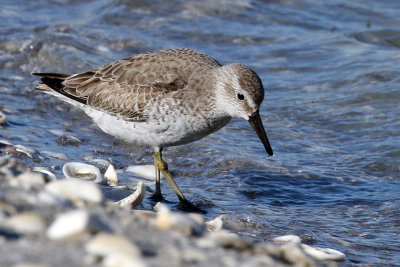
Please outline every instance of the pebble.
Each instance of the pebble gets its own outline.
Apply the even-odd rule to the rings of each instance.
[[[12,143],[7,140],[3,139],[0,139],[0,144],[12,146]]]
[[[205,223],[207,227],[208,230],[213,231],[217,231],[221,230],[223,225],[223,220],[221,219],[225,217],[224,215],[220,215],[214,219]]]
[[[280,236],[273,239],[273,242],[284,244],[291,243],[300,244],[301,242],[301,238],[299,236],[295,235],[283,235],[285,236]]]
[[[5,125],[7,120],[6,117],[6,115],[0,111],[0,125]]]
[[[66,160],[68,159],[66,155],[62,153],[57,153],[49,151],[42,151],[41,153],[48,157],[49,157],[57,159]]]
[[[230,248],[235,249],[241,251],[249,249],[252,245],[248,240],[241,238],[236,234],[225,230],[221,230],[216,232],[211,232],[209,233],[209,237],[215,240],[222,246],[226,248]]]
[[[39,233],[44,231],[46,226],[44,221],[41,216],[34,212],[23,212],[18,214],[14,215],[6,220],[5,225],[17,233],[22,234],[34,234]]]
[[[27,167],[22,163],[13,158],[8,158],[0,157],[0,173],[2,177],[3,181],[10,181],[14,180],[15,176],[20,174],[26,171]]]
[[[103,266],[106,267],[144,267],[149,266],[139,257],[131,256],[123,254],[118,254],[116,255],[111,255],[107,257],[103,260]]]
[[[26,171],[16,177],[16,180],[21,187],[27,189],[37,189],[43,187],[46,181],[45,176],[45,174],[38,172]]]
[[[62,130],[56,129],[51,129],[47,130],[48,132],[54,135],[59,137],[60,136],[64,135],[66,133]]]
[[[32,171],[37,172],[44,173],[46,176],[46,181],[57,180],[57,178],[48,168],[44,167],[34,167],[32,170]]]
[[[114,167],[112,164],[110,164],[107,169],[104,175],[104,176],[107,180],[108,184],[113,187],[118,185],[118,177]]]
[[[124,254],[134,256],[138,256],[141,254],[140,249],[126,238],[122,236],[114,234],[104,233],[99,233],[88,242],[85,246],[85,248],[88,253],[103,257],[118,254]]]
[[[345,259],[346,258],[345,254],[337,250],[329,248],[323,248],[311,246],[304,244],[301,243],[302,239],[299,236],[295,235],[286,235],[278,237],[277,237],[273,239],[273,242],[286,245],[289,244],[293,244],[300,245],[300,248],[308,255],[314,258],[319,260],[332,261],[340,261]]]
[[[87,156],[83,156],[83,159],[88,162],[92,162],[97,164],[100,165],[102,166],[100,167],[107,167],[111,164],[110,161],[110,160],[95,158],[92,157],[94,156],[85,155]]]
[[[26,155],[30,158],[33,158],[33,154],[36,154],[37,152],[35,150],[22,145],[21,145],[18,144],[13,147],[17,150],[15,151],[23,153]]]
[[[126,171],[129,172],[130,172],[140,177],[143,177],[148,179],[155,180],[155,166],[153,165],[134,165],[136,166],[131,166],[127,167]],[[164,178],[163,174],[161,172],[160,177],[160,178]]]
[[[79,204],[79,202],[99,203],[103,201],[103,194],[101,190],[98,185],[92,182],[88,181],[73,179],[68,180],[58,180],[49,182],[45,187],[45,190],[49,193],[53,194],[55,197],[67,199],[74,203]]]
[[[133,208],[137,206],[143,201],[145,194],[145,187],[143,182],[139,182],[134,193],[123,199],[115,203],[116,206],[124,207],[128,207]]]
[[[19,263],[12,266],[13,267],[49,267],[49,265],[46,265],[38,263],[22,262],[24,263]]]
[[[79,138],[70,134],[66,134],[68,135],[63,135],[58,138],[57,138],[56,142],[60,144],[60,145],[67,146],[78,146],[83,142]]]
[[[78,239],[86,233],[97,233],[101,231],[109,232],[110,228],[97,216],[93,214],[86,210],[80,209],[82,210],[75,210],[60,214],[53,222],[48,228],[46,233],[48,238],[54,240],[63,240]]]
[[[192,215],[192,216],[182,213],[174,212],[170,211],[168,207],[158,202],[157,207],[157,214],[156,223],[155,223],[158,228],[166,230],[169,229],[175,230],[180,232],[187,236],[191,236],[196,235],[200,236],[206,229],[204,221],[200,222],[198,217],[199,215]]]
[[[301,248],[301,244],[292,243],[288,243],[287,245],[281,246],[271,245],[267,246],[267,253],[291,264],[298,266],[302,266],[306,267],[313,266],[320,266],[320,264],[315,259],[304,252]]]
[[[329,248],[323,248],[312,246],[307,245],[305,244],[301,244],[301,248],[305,251],[304,252],[313,257],[319,260],[332,261],[340,261],[345,260],[346,257],[345,254],[337,250]]]

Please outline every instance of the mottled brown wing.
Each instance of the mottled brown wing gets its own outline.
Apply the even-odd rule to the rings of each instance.
[[[68,77],[62,83],[65,92],[75,97],[86,99],[86,103],[92,107],[110,113],[120,116],[126,120],[137,121],[145,121],[148,117],[146,106],[151,105],[160,97],[172,91],[180,90],[184,88],[191,74],[195,71],[199,71],[220,66],[218,62],[206,55],[197,51],[188,49],[173,49],[159,51],[147,54],[141,54],[105,65],[88,72]]]

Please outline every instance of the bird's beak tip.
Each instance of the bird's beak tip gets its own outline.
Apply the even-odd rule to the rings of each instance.
[[[256,111],[251,116],[250,115],[248,120],[256,132],[258,136],[263,144],[265,148],[265,149],[269,156],[273,156],[273,152],[272,148],[270,144],[264,128],[258,111]]]

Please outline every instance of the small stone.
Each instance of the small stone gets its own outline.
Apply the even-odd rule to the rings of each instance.
[[[205,249],[212,249],[217,247],[219,243],[214,239],[209,238],[206,236],[207,237],[203,237],[196,239],[196,243],[198,247]]]
[[[92,182],[74,179],[70,179],[66,180],[59,180],[53,181],[45,185],[45,190],[50,193],[57,197],[61,198],[65,198],[75,203],[80,202],[87,202],[98,203],[102,202],[103,198],[103,194],[101,190],[98,185]]]
[[[306,253],[314,258],[319,260],[332,261],[340,261],[345,260],[346,257],[345,254],[337,250],[329,248],[323,248],[311,246],[305,244],[301,244],[301,247],[304,251]]]
[[[5,125],[7,120],[6,117],[6,115],[0,111],[0,125]]]
[[[125,170],[128,172],[130,172],[140,177],[143,177],[148,179],[155,180],[155,166],[153,165],[137,165],[135,166],[130,166]],[[160,178],[164,178],[163,174],[161,172],[160,177]]]
[[[300,244],[301,242],[301,238],[299,236],[295,235],[283,235],[285,236],[280,236],[273,239],[273,242],[278,243],[284,244],[291,243]]]
[[[127,207],[133,208],[137,206],[143,201],[145,194],[145,187],[143,182],[139,182],[139,183],[135,192],[127,197],[115,203],[116,206],[124,207],[129,206]]]
[[[182,258],[184,262],[192,263],[201,262],[205,261],[206,260],[208,256],[206,252],[198,249],[188,248],[183,251],[182,252]]]
[[[28,170],[26,166],[19,161],[13,158],[1,158],[0,156],[0,178],[5,181],[10,181],[14,180],[15,177]]]
[[[69,212],[65,213],[59,215],[49,227],[47,231],[47,236],[49,239],[56,240],[77,239],[78,238],[85,234],[89,234],[96,233],[102,231],[110,232],[110,228],[97,216],[93,214],[86,210],[74,210]]]
[[[39,264],[41,263],[34,263],[26,262],[24,263],[19,263],[12,266],[15,267],[49,267],[49,265]]]
[[[164,205],[160,204],[162,205],[158,205],[158,209],[156,222],[156,226],[160,228],[165,230],[170,229],[178,231],[182,233],[187,236],[197,235],[200,236],[205,230],[205,225],[203,219],[201,224],[198,219],[182,213],[172,212]]]
[[[66,160],[68,159],[66,155],[62,153],[57,153],[49,151],[42,151],[41,153],[48,157],[49,157],[57,159]]]
[[[17,182],[18,180],[20,186],[27,189],[31,189],[35,188],[37,189],[43,187],[45,183],[45,176],[43,173],[28,171],[17,176]]]
[[[46,175],[46,182],[54,180],[57,180],[57,178],[48,168],[44,167],[34,167],[31,171],[38,172],[42,173]]]
[[[268,245],[266,249],[268,254],[281,260],[282,261],[287,262],[291,264],[295,264],[297,266],[320,266],[316,260],[312,257],[306,254],[301,248],[301,244],[292,243],[288,243],[288,244],[281,246],[272,245]]]
[[[56,139],[58,140],[56,140],[60,145],[67,146],[78,146],[83,142],[80,139],[72,135],[68,134],[67,135],[63,135]]]
[[[112,254],[114,255],[107,256],[102,262],[104,267],[147,267],[148,265],[139,257],[132,256],[124,254]]]
[[[207,229],[211,231],[218,231],[222,229],[223,223],[222,219],[224,216],[225,215],[220,215],[214,219],[206,222]]]
[[[118,184],[118,177],[114,167],[112,164],[110,164],[107,169],[104,175],[104,176],[107,180],[108,184],[111,186],[117,186]]]
[[[33,158],[33,154],[37,154],[37,152],[35,150],[22,145],[18,145],[20,144],[14,146],[17,152],[20,152],[26,155],[30,158]]]
[[[56,136],[63,136],[61,135],[65,134],[65,132],[61,130],[57,129],[51,129],[47,130],[48,132]]]
[[[7,227],[20,234],[33,234],[38,233],[44,231],[46,226],[44,221],[41,216],[40,217],[37,213],[31,212],[23,212],[18,214],[17,214],[7,219],[5,223]]]
[[[216,232],[211,232],[209,233],[209,237],[215,240],[222,246],[226,248],[230,248],[235,249],[241,251],[251,248],[252,244],[247,240],[239,237],[237,234],[229,232],[225,230],[221,230]]]
[[[88,242],[85,247],[86,251],[91,254],[104,257],[117,254],[122,254],[134,256],[139,256],[141,253],[139,248],[134,244],[126,238],[122,236],[114,234],[103,233],[99,233]]]

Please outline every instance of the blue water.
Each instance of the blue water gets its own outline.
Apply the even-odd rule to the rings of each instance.
[[[400,89],[400,1],[287,0],[267,1],[127,1],[80,1],[43,1],[1,0],[0,7],[0,110],[7,115],[9,125],[0,128],[0,138],[38,150],[36,159],[22,158],[28,165],[52,167],[57,175],[61,175],[60,169],[66,161],[84,161],[89,157],[111,160],[117,168],[122,170],[131,165],[152,163],[151,150],[127,145],[104,134],[81,112],[51,97],[34,92],[35,78],[30,76],[30,72],[43,71],[75,73],[138,53],[176,47],[187,47],[205,52],[223,63],[239,62],[251,66],[261,77],[267,93],[260,112],[275,154],[268,158],[256,135],[246,121],[237,119],[221,130],[195,143],[166,149],[164,155],[181,189],[188,198],[207,206],[208,219],[226,213],[226,227],[244,236],[261,241],[268,241],[277,236],[294,232],[313,245],[338,249],[347,255],[346,264],[398,265],[400,261],[400,121],[399,117]],[[49,130],[60,130],[78,137],[83,141],[79,146],[61,145]],[[174,193],[165,182],[162,189],[168,200],[177,201]],[[50,157],[45,151],[65,153],[67,160]],[[129,184],[133,179],[131,173],[120,173],[121,181]],[[151,203],[147,199],[142,208],[149,208]]]

